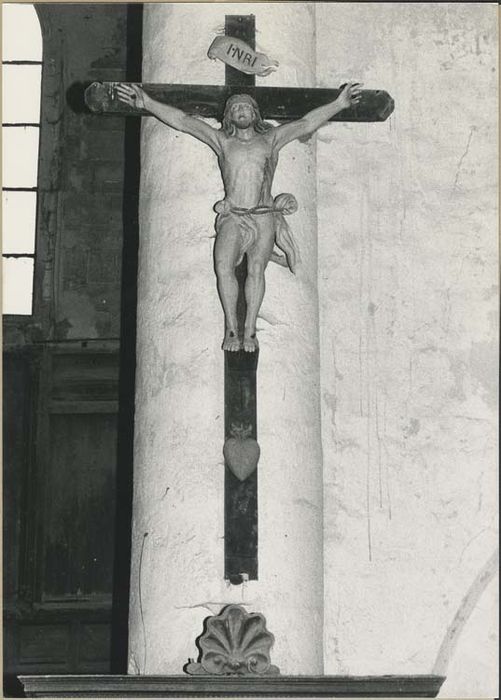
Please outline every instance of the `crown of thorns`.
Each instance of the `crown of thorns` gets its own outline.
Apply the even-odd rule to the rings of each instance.
[[[225,111],[231,108],[234,104],[241,103],[245,103],[249,104],[256,109],[258,109],[258,106],[256,100],[248,94],[235,94],[227,99],[225,107]]]

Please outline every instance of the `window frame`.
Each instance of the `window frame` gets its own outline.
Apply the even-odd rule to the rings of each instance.
[[[40,74],[39,83],[40,101],[39,118],[38,122],[6,122],[2,121],[2,131],[6,128],[38,128],[36,160],[36,184],[32,187],[19,187],[4,186],[2,181],[2,198],[4,192],[35,192],[35,209],[33,245],[33,252],[13,252],[5,253],[2,249],[2,264],[5,259],[20,259],[33,261],[30,292],[31,302],[30,312],[25,314],[4,312],[2,303],[2,313],[3,321],[8,323],[25,324],[31,323],[35,312],[35,282],[37,251],[40,196],[40,158],[43,102],[44,43],[44,34],[41,20],[34,4],[30,4],[37,19],[41,38],[42,54],[40,60],[26,59],[2,59],[2,70],[5,65],[23,66],[27,65],[40,66]]]

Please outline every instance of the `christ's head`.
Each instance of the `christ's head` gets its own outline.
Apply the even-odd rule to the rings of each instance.
[[[250,95],[244,94],[237,94],[230,97],[226,103],[222,123],[222,130],[229,136],[233,136],[237,128],[241,129],[245,129],[253,126],[254,130],[259,133],[263,133],[273,126],[264,121],[261,116],[257,103]]]

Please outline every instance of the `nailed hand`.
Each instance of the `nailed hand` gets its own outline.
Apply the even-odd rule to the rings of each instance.
[[[115,87],[117,96],[121,101],[130,106],[139,109],[146,109],[145,104],[145,92],[137,85],[130,85],[121,83],[117,83]]]
[[[356,105],[360,102],[361,98],[361,87],[363,83],[350,82],[340,87],[342,91],[337,99],[342,109],[346,109]]]

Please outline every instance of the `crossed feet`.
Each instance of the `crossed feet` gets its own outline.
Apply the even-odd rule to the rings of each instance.
[[[237,332],[232,329],[227,329],[225,335],[222,346],[223,351],[237,352],[242,349],[247,352],[253,352],[257,350],[259,346],[255,331],[249,334],[244,333],[243,341],[240,340]]]

